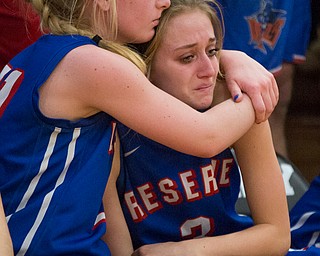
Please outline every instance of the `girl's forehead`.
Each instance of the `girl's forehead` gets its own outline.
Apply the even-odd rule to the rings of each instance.
[[[195,33],[201,31],[199,30],[203,30],[207,32],[207,33],[211,33],[212,30],[213,32],[213,27],[211,22],[209,18],[202,12],[193,12],[191,13],[187,12],[173,17],[169,20],[168,21],[162,35],[163,39],[167,37],[171,37],[175,38],[176,42],[180,38],[175,35],[179,34],[181,37],[185,38],[192,37]]]

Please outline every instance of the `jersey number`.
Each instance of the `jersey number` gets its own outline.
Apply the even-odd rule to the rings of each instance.
[[[2,116],[11,99],[17,91],[23,79],[23,72],[18,70],[11,70],[11,68],[7,65],[2,71],[0,75],[1,84],[0,85],[0,117]],[[9,71],[11,73],[4,79],[6,80],[2,80],[3,78]]]
[[[185,239],[199,238],[202,237],[212,235],[214,231],[214,220],[211,218],[201,216],[193,219],[188,220],[182,224],[181,228],[180,229],[182,238]]]

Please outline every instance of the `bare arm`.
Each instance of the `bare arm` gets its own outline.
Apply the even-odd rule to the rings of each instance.
[[[144,246],[135,251],[134,256],[178,256],[199,255],[203,256],[222,255],[285,255],[290,246],[290,234],[288,212],[284,187],[281,173],[272,144],[271,135],[268,123],[265,122],[258,125],[254,125],[240,140],[235,143],[235,149],[241,169],[246,189],[247,196],[249,204],[253,217],[255,225],[252,227],[242,231],[220,236],[188,240],[174,243],[172,242]]]
[[[241,91],[245,92],[251,99],[255,110],[256,122],[259,123],[268,119],[277,104],[279,97],[279,91],[274,76],[256,61],[244,53],[239,51],[223,50],[221,56],[221,64],[224,71],[228,87],[233,99],[238,95],[237,102],[241,101],[243,95],[242,95]]]
[[[0,197],[0,255],[4,255],[8,256],[13,255],[13,248],[11,239],[7,224],[5,217],[2,201],[1,194]]]
[[[64,118],[75,120],[80,118],[89,116],[100,111],[106,112],[136,131],[152,139],[176,150],[193,155],[207,157],[215,155],[232,144],[244,134],[254,123],[254,113],[251,102],[246,96],[239,104],[229,100],[203,113],[197,111],[151,84],[145,76],[128,60],[105,50],[92,46],[82,46],[69,53],[59,65],[40,91],[40,110],[49,117]]]
[[[268,121],[263,123],[254,125],[245,136],[235,143],[234,147],[241,170],[246,192],[248,203],[256,226],[254,232],[250,233],[253,242],[257,239],[257,241],[263,241],[261,250],[269,251],[270,255],[281,255],[286,253],[290,244],[290,232],[288,211],[285,190],[280,168],[272,142],[271,132]],[[256,243],[251,243],[253,247],[257,246]]]
[[[254,227],[236,233],[220,236],[189,240],[175,243],[171,242],[144,246],[135,251],[132,255],[154,256],[221,255],[281,255],[285,254],[289,246],[289,229],[288,212],[286,202],[284,187],[280,170],[273,148],[269,126],[267,122],[253,125],[247,133],[239,140],[234,145],[238,158],[245,184],[250,207],[252,211],[255,223]],[[127,255],[132,249],[127,228],[119,228],[120,223],[125,227],[122,214],[110,212],[115,209],[113,204],[106,209],[109,221],[108,236],[128,237],[121,242],[114,240],[108,243],[113,253],[120,253],[115,255]],[[225,85],[219,84],[215,93],[215,98],[218,103],[229,97],[228,93],[225,89]],[[117,223],[115,226],[111,222]]]
[[[132,254],[133,250],[131,239],[123,213],[120,204],[117,191],[116,185],[116,181],[118,177],[120,170],[120,160],[119,137],[117,137],[114,149],[114,157],[111,172],[106,189],[104,195],[103,199],[103,203],[107,221],[107,231],[102,239],[107,243],[110,250],[112,256],[128,256]]]

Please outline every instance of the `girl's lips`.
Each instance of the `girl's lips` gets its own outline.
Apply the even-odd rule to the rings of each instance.
[[[159,24],[159,19],[155,19],[157,20],[153,20],[152,23],[155,27],[156,26]]]
[[[202,85],[195,89],[198,90],[203,90],[209,88],[210,88],[214,85],[212,84],[205,84],[207,85]]]

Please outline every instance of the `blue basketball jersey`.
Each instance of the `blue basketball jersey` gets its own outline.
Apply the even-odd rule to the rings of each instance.
[[[252,226],[252,221],[248,218],[237,214],[235,210],[235,204],[239,194],[240,178],[238,167],[230,149],[226,150],[212,158],[200,158],[181,153],[148,139],[119,123],[118,128],[123,153],[122,166],[118,181],[119,196],[135,249],[145,244],[169,241],[179,241],[185,239],[207,236],[215,236],[235,232]]]
[[[224,48],[227,49],[241,50],[263,65],[265,68],[274,73],[280,70],[283,62],[288,62],[297,63],[305,61],[305,53],[308,46],[311,26],[311,13],[309,0],[248,0],[244,1],[238,0],[218,0],[222,7],[225,29]]]
[[[88,118],[75,121],[48,118],[39,111],[39,89],[67,53],[77,47],[88,44],[95,44],[91,39],[81,36],[62,36],[46,35],[15,57],[3,70],[0,75],[0,190],[3,201],[6,216],[16,255],[111,255],[106,245],[100,238],[105,232],[105,217],[102,205],[102,198],[109,175],[113,156],[112,143],[115,126],[113,118],[102,112]]]
[[[309,247],[308,247],[300,249],[290,249],[286,256],[319,256],[320,254],[320,248],[315,246],[311,246]]]
[[[292,241],[293,248],[301,248],[313,246],[318,248],[318,255],[320,255],[320,176],[317,176],[312,182],[308,190],[300,199],[294,207],[290,212],[291,229]]]

